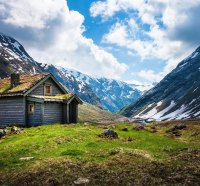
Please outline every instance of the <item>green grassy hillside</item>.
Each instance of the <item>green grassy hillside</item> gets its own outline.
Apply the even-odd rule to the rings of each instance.
[[[79,121],[82,122],[102,123],[111,123],[116,122],[123,119],[123,118],[125,119],[126,118],[120,115],[109,112],[101,109],[93,105],[89,104],[85,102],[81,105],[79,105]]]
[[[200,182],[200,121],[184,123],[187,126],[179,131],[179,136],[172,135],[172,128],[178,123],[162,123],[149,125],[142,129],[135,128],[133,124],[113,124],[107,127],[116,131],[120,135],[118,139],[103,138],[98,136],[104,129],[106,125],[85,125],[81,124],[73,125],[49,125],[25,129],[21,134],[9,134],[4,138],[0,140],[0,185],[75,185],[78,178],[84,178],[89,182],[81,185],[198,185]],[[122,131],[123,127],[128,127],[128,131]],[[31,157],[29,161],[25,159]]]

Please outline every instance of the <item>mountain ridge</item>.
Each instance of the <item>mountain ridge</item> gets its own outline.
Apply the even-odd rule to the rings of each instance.
[[[200,117],[200,47],[198,47],[192,54],[185,59],[180,62],[174,70],[167,75],[153,88],[148,91],[137,100],[137,101],[126,106],[119,112],[125,116],[136,118],[142,118],[148,120],[163,120],[180,119],[184,119]]]
[[[0,33],[0,78],[6,77],[12,73],[27,73],[25,74],[34,73],[51,73],[71,92],[75,93],[83,100],[90,104],[95,105],[103,109],[113,112],[117,112],[124,106],[139,98],[141,95],[140,91],[128,85],[127,83],[115,80],[111,80],[106,78],[94,78],[80,72],[50,64],[41,63],[36,61],[28,54],[24,48],[18,41],[11,37]]]

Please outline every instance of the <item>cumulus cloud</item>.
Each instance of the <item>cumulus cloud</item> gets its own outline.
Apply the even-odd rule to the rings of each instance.
[[[139,54],[142,59],[153,57],[155,54],[156,50],[153,51],[153,46],[151,41],[146,41],[140,40],[137,36],[141,31],[137,29],[138,26],[133,26],[132,21],[130,19],[127,23],[123,23],[123,22],[120,23],[118,22],[111,27],[108,33],[103,36],[102,42],[109,44],[112,44],[129,49],[129,54],[132,50],[132,53]],[[134,24],[135,25],[136,24],[134,21]]]
[[[127,44],[129,37],[127,29],[125,25],[117,22],[116,24],[112,26],[108,34],[105,34],[103,38],[103,42],[108,43],[116,44],[120,46],[125,46]]]
[[[65,0],[36,0],[32,1],[20,0],[0,0],[0,22],[1,26],[0,31],[17,39],[23,44],[33,58],[38,61],[72,68],[91,75],[99,75],[114,78],[119,78],[122,73],[128,69],[126,65],[118,62],[114,56],[98,46],[90,39],[83,36],[84,28],[83,24],[84,18],[81,14],[75,11],[69,11]]]
[[[141,57],[141,60],[150,59],[155,59],[164,61],[166,65],[161,74],[157,75],[151,71],[146,72],[153,79],[158,80],[172,70],[179,62],[193,51],[200,43],[200,22],[198,18],[200,15],[200,0],[179,0],[175,1],[167,0],[153,0],[149,1],[143,0],[134,1],[128,0],[108,0],[104,1],[100,1],[93,3],[90,9],[91,14],[93,17],[100,16],[104,20],[108,19],[120,11],[126,12],[129,17],[129,21],[126,20],[118,22],[113,25],[108,33],[103,36],[103,42],[125,48]],[[141,71],[140,76],[145,76],[145,71]],[[135,12],[135,17],[132,17],[131,11]],[[144,25],[148,25],[148,29],[144,29]],[[130,20],[138,20],[134,21],[132,25]]]
[[[104,1],[99,1],[92,3],[90,10],[90,12],[93,17],[100,16],[106,19],[112,16],[119,11],[124,10],[122,11],[126,11],[133,8],[136,9],[144,5],[144,0],[139,0],[135,1],[131,0],[108,0]]]
[[[55,3],[55,1],[50,1],[46,0],[40,1],[29,1],[23,0],[17,1],[13,0],[10,0],[6,1],[1,1],[0,4],[1,9],[6,10],[2,12],[3,16],[2,15],[1,20],[5,23],[13,25],[19,27],[28,27],[37,28],[41,29],[47,27],[47,21],[52,20],[61,14],[60,9],[62,12],[65,8],[65,6],[63,6],[63,3]]]

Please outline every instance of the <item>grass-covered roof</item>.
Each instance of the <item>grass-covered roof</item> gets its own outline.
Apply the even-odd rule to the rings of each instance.
[[[67,101],[71,99],[69,98],[71,98],[75,95],[70,93],[68,94],[58,94],[54,96],[48,96],[34,95],[30,96],[33,97],[43,99],[46,101],[55,101],[53,100]]]
[[[23,94],[24,93],[35,85],[41,80],[47,76],[49,74],[34,74],[32,75],[20,75],[20,80],[19,85],[15,86],[16,87],[11,87],[11,85],[10,78],[7,78],[0,80],[0,95],[4,95],[21,94],[19,93]]]

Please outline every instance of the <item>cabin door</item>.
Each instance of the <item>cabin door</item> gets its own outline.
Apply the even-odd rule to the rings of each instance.
[[[69,104],[69,123],[77,123],[78,115],[78,105],[76,101],[75,100],[73,101]]]

